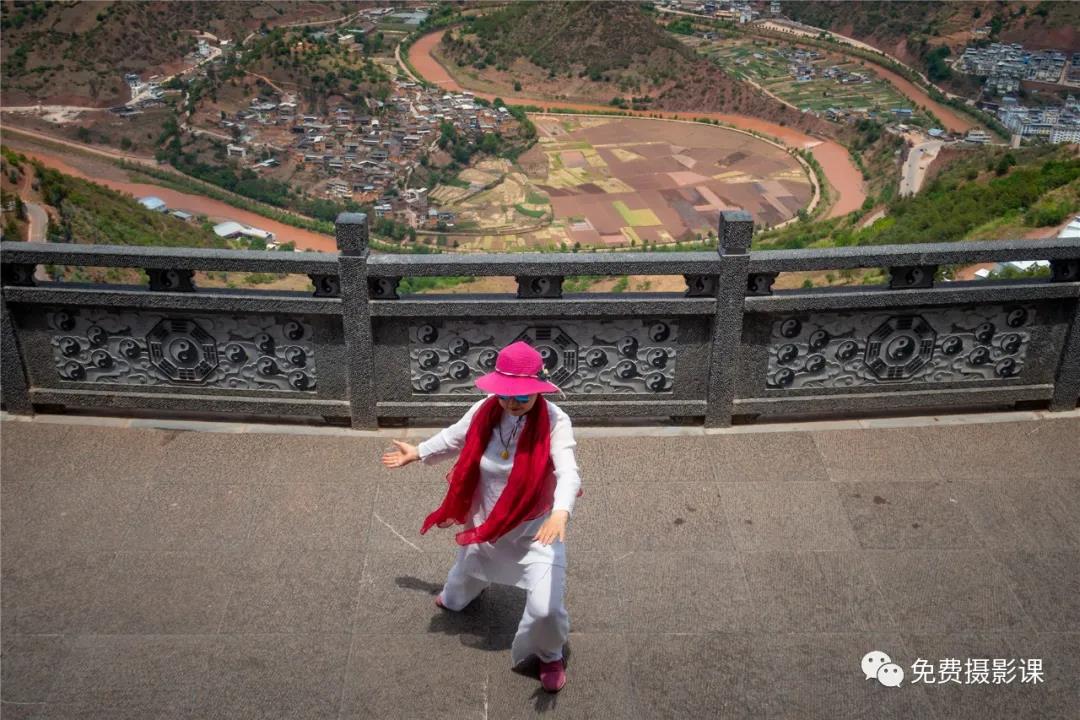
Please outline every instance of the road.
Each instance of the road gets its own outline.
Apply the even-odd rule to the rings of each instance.
[[[44,207],[36,203],[23,200],[23,204],[26,210],[28,222],[28,242],[47,242],[48,214]],[[47,282],[51,280],[44,265],[36,265],[34,279],[39,282]]]
[[[4,132],[18,135],[22,135],[57,145],[65,146],[82,152],[100,156],[113,160],[121,160],[132,163],[154,167],[158,166],[157,161],[151,158],[126,153],[116,150],[99,146],[93,146],[71,141],[51,135],[27,129],[6,127]]]
[[[925,172],[943,145],[943,141],[934,140],[921,143],[912,147],[902,168],[898,193],[902,197],[916,194],[921,187],[925,176]]]
[[[28,220],[28,242],[45,242],[48,224],[48,215],[42,206],[36,203],[24,201],[24,207],[26,208]]]

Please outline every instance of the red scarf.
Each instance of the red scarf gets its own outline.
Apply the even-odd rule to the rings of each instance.
[[[526,418],[506,486],[485,521],[477,527],[469,527],[455,535],[458,545],[493,542],[525,521],[532,520],[549,512],[553,504],[556,481],[550,451],[550,424],[546,399],[538,397]],[[447,475],[449,487],[442,505],[427,517],[420,531],[423,535],[433,525],[443,528],[467,523],[480,475],[480,461],[489,443],[494,427],[501,419],[503,410],[496,396],[492,396],[477,409],[467,432],[465,444],[457,462]]]

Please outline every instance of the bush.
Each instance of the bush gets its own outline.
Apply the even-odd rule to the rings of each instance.
[[[1063,222],[1071,213],[1071,208],[1069,202],[1062,200],[1058,201],[1042,200],[1028,210],[1024,218],[1026,224],[1030,226],[1039,227],[1055,226]]]

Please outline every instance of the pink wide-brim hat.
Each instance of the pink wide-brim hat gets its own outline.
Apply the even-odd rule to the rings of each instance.
[[[547,380],[548,375],[540,353],[526,342],[517,341],[504,348],[498,353],[494,371],[479,377],[474,381],[476,386],[483,391],[500,395],[524,395],[553,392],[561,392],[560,388]]]

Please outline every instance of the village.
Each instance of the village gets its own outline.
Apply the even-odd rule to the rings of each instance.
[[[264,174],[286,163],[294,172],[291,181],[308,189],[309,194],[327,199],[372,204],[375,218],[388,217],[417,230],[453,227],[454,215],[429,206],[427,188],[400,189],[420,164],[437,151],[437,142],[447,123],[455,132],[477,143],[487,133],[497,133],[509,141],[517,137],[521,126],[505,107],[494,107],[479,102],[469,93],[449,93],[397,79],[391,81],[392,95],[385,101],[374,101],[375,107],[367,112],[358,112],[353,104],[343,101],[323,114],[301,112],[295,95],[285,94],[268,99],[264,96],[252,98],[248,108],[231,114],[223,113],[217,124],[236,138],[226,146],[227,155],[247,167]]]

